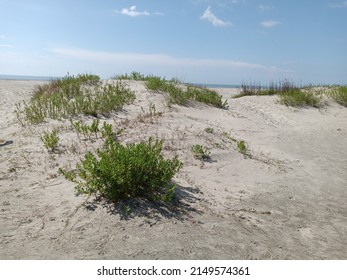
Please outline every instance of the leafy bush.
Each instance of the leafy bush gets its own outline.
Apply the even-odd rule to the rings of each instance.
[[[342,86],[338,87],[332,91],[331,95],[334,100],[340,104],[347,107],[347,86]]]
[[[54,152],[58,146],[59,141],[60,139],[58,135],[58,131],[59,130],[55,129],[50,133],[46,132],[45,131],[42,137],[40,138],[44,145],[49,151]]]
[[[108,138],[103,148],[98,150],[96,155],[91,152],[87,153],[83,161],[77,167],[78,171],[77,176],[69,172],[62,170],[59,171],[64,174],[67,179],[77,183],[76,188],[78,192],[86,194],[98,194],[114,202],[129,198],[142,197],[152,200],[159,200],[170,201],[173,197],[175,186],[171,181],[174,175],[178,172],[182,165],[176,155],[172,160],[164,159],[161,154],[163,142],[158,140],[154,141],[150,137],[148,141],[137,144],[132,143],[125,145]]]

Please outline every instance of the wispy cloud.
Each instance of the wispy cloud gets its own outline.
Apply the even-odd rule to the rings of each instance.
[[[4,44],[0,44],[0,47],[3,48],[13,48],[13,46],[12,45]]]
[[[220,19],[216,16],[215,16],[211,10],[211,6],[209,6],[205,11],[203,15],[201,17],[202,20],[206,20],[210,22],[216,27],[223,27],[230,26],[233,24],[230,22],[224,21]]]
[[[6,39],[6,36],[4,35],[0,35],[0,39]]]
[[[262,12],[264,12],[274,9],[274,7],[273,6],[269,6],[261,4],[262,5],[258,5],[258,9]]]
[[[274,20],[266,20],[268,21],[264,21],[260,22],[260,24],[262,27],[269,28],[275,27],[281,24],[281,22]]]
[[[271,71],[288,72],[288,70],[278,68],[274,66],[269,66],[241,61],[213,59],[204,59],[180,58],[164,54],[154,54],[132,53],[110,52],[91,51],[91,50],[75,48],[53,48],[49,51],[56,55],[68,58],[80,59],[85,62],[95,61],[104,63],[106,62],[112,64],[116,62],[131,64],[136,64],[160,65],[184,67],[233,67],[247,69],[255,69],[267,71]]]
[[[344,1],[339,3],[329,3],[329,6],[332,8],[347,8],[347,0]]]
[[[117,10],[114,12],[119,13],[127,16],[134,17],[142,16],[159,15],[163,15],[163,13],[157,12],[151,13],[145,10],[146,11],[138,11],[136,6],[134,5],[129,8],[124,8],[120,11]]]

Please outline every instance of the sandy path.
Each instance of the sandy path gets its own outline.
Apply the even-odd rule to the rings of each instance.
[[[142,83],[129,81],[129,86],[137,93],[137,99],[134,105],[127,106],[124,111],[115,115],[110,121],[116,126],[127,125],[123,141],[135,141],[152,135],[165,139],[165,154],[170,156],[176,153],[185,165],[177,176],[179,205],[176,209],[168,209],[143,202],[132,202],[130,216],[125,216],[121,213],[112,213],[109,206],[95,203],[82,196],[75,196],[73,185],[57,174],[57,168],[64,166],[73,166],[77,159],[82,157],[88,146],[80,143],[69,127],[68,122],[51,121],[35,127],[23,127],[19,125],[13,112],[18,101],[28,99],[36,82],[0,81],[1,137],[14,143],[0,148],[0,259],[347,259],[347,207],[346,203],[347,161],[347,110],[331,101],[322,109],[295,109],[276,104],[276,97],[246,97],[238,99],[230,99],[235,89],[222,89],[221,93],[229,100],[229,110],[222,110],[203,106],[166,108],[163,96],[148,92]],[[62,132],[62,145],[64,153],[56,155],[48,154],[39,139],[42,132],[57,126]],[[200,162],[189,152],[192,144],[201,144],[211,149],[211,162]],[[238,152],[234,142],[226,137],[226,133],[238,140],[244,140],[248,144],[250,157],[244,156]],[[147,112],[150,104],[155,104],[157,111],[163,112],[162,116],[144,117],[141,107]],[[213,135],[204,131],[206,127],[213,127]]]

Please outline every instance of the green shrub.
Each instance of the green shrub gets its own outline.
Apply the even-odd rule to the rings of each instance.
[[[60,170],[66,178],[76,183],[76,188],[78,192],[86,194],[97,194],[114,202],[130,198],[143,197],[152,200],[162,200],[167,201],[173,198],[175,186],[171,181],[174,175],[178,172],[182,165],[176,155],[172,160],[164,159],[161,154],[163,142],[158,140],[154,141],[150,137],[147,142],[142,142],[138,144],[131,143],[126,145],[120,143],[109,139],[105,143],[104,148],[98,150],[96,155],[91,152],[86,153],[84,160],[77,166],[78,172],[74,177],[71,172]]]
[[[44,145],[46,149],[47,149],[52,152],[54,152],[58,146],[59,141],[60,139],[58,135],[58,132],[60,132],[56,129],[54,129],[51,133],[45,132],[44,133],[40,138]]]
[[[196,144],[191,147],[191,150],[195,158],[199,159],[206,160],[210,159],[210,150],[209,152],[208,148],[201,146],[203,145]]]
[[[331,95],[334,100],[340,104],[347,107],[347,86],[342,86],[338,87],[332,91]]]

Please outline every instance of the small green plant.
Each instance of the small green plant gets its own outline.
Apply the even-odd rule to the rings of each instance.
[[[206,128],[205,127],[205,132],[211,134],[215,133],[214,132],[214,129],[210,127]]]
[[[247,147],[245,141],[241,140],[242,141],[237,142],[237,148],[240,153],[245,154],[246,154],[247,150]]]
[[[332,90],[331,97],[338,103],[346,107],[347,107],[347,86],[340,86]]]
[[[222,136],[233,142],[237,142],[237,139],[231,136],[230,135],[228,132],[224,132],[220,135]]]
[[[102,138],[111,138],[113,135],[113,128],[111,124],[108,124],[104,121],[102,128],[101,127],[101,132]]]
[[[199,159],[206,160],[210,159],[210,152],[208,148],[204,147],[203,146],[199,144],[196,144],[191,147],[191,150],[195,158]]]
[[[172,199],[175,188],[175,184],[171,181],[173,177],[180,169],[182,164],[176,156],[172,159],[164,159],[161,154],[163,142],[161,139],[155,141],[151,138],[146,142],[142,142],[138,144],[132,143],[124,145],[108,138],[103,148],[97,150],[97,154],[88,151],[81,163],[77,165],[77,174],[74,175],[70,172],[63,170],[59,171],[69,180],[75,182],[77,191],[84,194],[96,194],[115,202],[129,198],[142,197],[152,200],[162,200],[166,201]]]
[[[47,149],[51,152],[55,152],[58,146],[59,141],[60,139],[58,135],[59,130],[55,129],[50,133],[46,132],[45,131],[42,137],[40,138],[44,145],[46,149]]]

